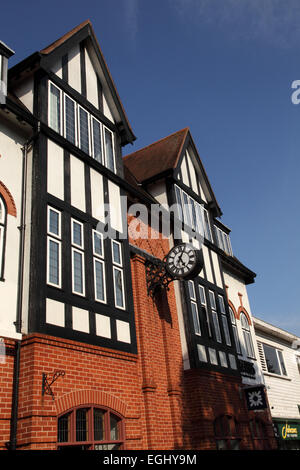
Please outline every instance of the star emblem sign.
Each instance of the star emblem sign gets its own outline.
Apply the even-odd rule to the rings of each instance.
[[[263,401],[261,393],[261,391],[254,391],[249,393],[249,402],[251,407],[256,407],[260,405],[263,405]]]

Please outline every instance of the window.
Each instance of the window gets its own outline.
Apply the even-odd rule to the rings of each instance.
[[[105,143],[105,149],[106,165],[111,171],[115,171],[114,158],[113,138],[113,134],[112,133],[109,129],[105,128],[104,127]]]
[[[71,218],[71,240],[72,248],[71,246],[72,260],[72,289],[73,293],[84,296],[85,294],[85,284],[84,261],[84,245],[83,224]]]
[[[241,349],[238,332],[236,322],[235,316],[233,311],[231,307],[229,305],[229,311],[231,322],[233,333],[236,349],[238,354],[241,354]]]
[[[103,163],[102,156],[102,143],[101,130],[101,126],[100,122],[93,117],[92,116],[92,120],[93,148],[93,156],[99,163]]]
[[[54,85],[54,84],[50,82],[49,91],[49,126],[54,130],[59,133],[61,133],[61,90]]]
[[[244,344],[246,351],[247,356],[253,358],[255,357],[254,352],[251,335],[250,328],[246,315],[242,312],[240,316],[240,318],[242,329],[244,341]]]
[[[7,215],[6,206],[1,196],[0,197],[0,279],[3,278],[4,272],[3,274],[4,268],[4,253],[5,247],[6,227],[6,223]]]
[[[200,322],[199,321],[198,309],[196,301],[195,286],[193,281],[188,281],[189,294],[191,307],[194,329],[195,334],[200,336],[201,334]]]
[[[215,225],[214,227],[215,229],[216,238],[218,247],[228,254],[232,255],[232,249],[229,235]]]
[[[88,112],[84,110],[81,106],[78,106],[78,110],[79,132],[79,145],[80,149],[84,151],[85,153],[90,154],[89,130],[89,116]]]
[[[105,269],[104,256],[103,239],[103,235],[99,232],[93,229],[93,253],[94,273],[94,277],[95,299],[101,302],[106,302],[106,292]]]
[[[97,161],[115,173],[115,160],[114,135],[112,131],[106,127],[86,110],[51,82],[49,82],[49,104],[48,123],[51,128],[63,136],[69,141],[78,147],[87,154],[91,156]]]
[[[228,346],[231,346],[231,342],[228,324],[226,312],[225,307],[224,300],[223,296],[219,295],[218,294],[219,303],[221,314],[222,323],[225,337],[225,341]]]
[[[282,351],[277,349],[272,346],[265,344],[263,344],[263,349],[265,357],[268,372],[279,375],[282,375],[287,376],[287,374],[284,362]]]
[[[65,138],[75,145],[76,145],[76,133],[77,135],[76,128],[76,105],[74,101],[69,96],[65,94],[64,97],[64,109],[65,113],[64,120],[64,134]]]
[[[175,192],[176,202],[179,207],[179,211],[178,218],[186,224],[187,226],[191,227],[198,233],[209,240],[212,241],[211,231],[208,212],[204,207],[193,199],[179,187],[175,185]]]
[[[115,306],[118,308],[125,309],[125,303],[124,284],[123,265],[122,248],[121,243],[114,240],[112,240],[112,250],[113,272],[114,292],[115,302]]]
[[[74,449],[83,450],[120,450],[124,448],[124,430],[122,418],[109,410],[93,406],[91,407],[79,407],[63,415],[58,418],[58,434],[57,438],[59,450],[70,450]]]
[[[206,323],[208,331],[208,335],[211,339],[212,335],[211,326],[210,324],[208,312],[206,296],[205,289],[202,285],[199,285],[199,293],[201,306],[205,311],[205,315]]]
[[[57,287],[61,288],[61,213],[52,207],[48,207],[47,234],[47,284]]]
[[[215,333],[216,338],[217,342],[221,343],[222,342],[220,329],[218,315],[216,307],[216,304],[215,295],[213,291],[209,291],[210,307],[211,305],[212,316]]]
[[[239,425],[238,424],[234,417],[228,415],[224,415],[217,418],[214,422],[214,431],[216,442],[217,450],[240,450],[240,441],[241,441]]]

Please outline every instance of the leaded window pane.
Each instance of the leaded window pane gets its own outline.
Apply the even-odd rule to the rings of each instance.
[[[95,254],[102,257],[103,255],[102,237],[100,233],[98,232],[93,232],[94,251]]]
[[[195,334],[200,335],[201,335],[201,331],[200,326],[198,312],[197,305],[193,302],[191,302],[192,315],[193,319],[194,328]]]
[[[58,442],[68,442],[70,439],[70,416],[71,415],[67,414],[58,419]]]
[[[94,158],[100,163],[102,163],[102,150],[101,133],[101,129],[100,124],[98,121],[93,118],[92,120],[93,132],[93,146]]]
[[[117,307],[124,308],[123,289],[123,274],[121,270],[116,268],[114,268],[114,276],[115,296],[115,302]]]
[[[118,440],[119,438],[119,425],[118,427],[119,420],[117,417],[112,414],[110,414],[110,439],[113,440]]]
[[[83,254],[77,251],[73,251],[73,275],[74,291],[77,293],[83,294]]]
[[[57,212],[51,209],[49,209],[49,227],[48,229],[49,233],[53,234],[57,236],[60,236],[60,229],[59,224],[60,214]]]
[[[50,239],[49,242],[49,282],[56,285],[59,285],[59,243],[55,241]]]
[[[77,410],[76,411],[76,441],[81,442],[86,441],[88,438],[88,425],[87,410],[85,409],[79,409]]]
[[[84,109],[80,108],[79,109],[79,118],[80,138],[80,147],[85,153],[89,154],[89,129],[88,118],[88,114]]]
[[[76,123],[75,125],[76,120],[75,115],[75,102],[66,95],[65,96],[65,135],[66,139],[70,141],[71,143],[75,144],[76,140]]]
[[[107,129],[105,129],[105,143],[106,161],[107,167],[112,171],[114,171],[114,161],[113,148],[112,133]]]
[[[95,277],[96,295],[96,299],[99,300],[104,301],[105,299],[104,275],[104,265],[102,262],[95,259]]]
[[[102,410],[98,409],[94,409],[94,440],[96,441],[100,441],[105,440],[105,429],[104,418],[105,412]]]
[[[61,97],[60,90],[51,83],[50,86],[50,122],[49,124],[52,129],[59,133],[60,133],[61,129],[61,117],[60,113],[61,105]]]

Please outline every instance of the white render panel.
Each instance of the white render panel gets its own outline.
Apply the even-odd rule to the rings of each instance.
[[[47,192],[64,201],[64,155],[63,148],[52,141],[48,138],[47,163]]]
[[[75,207],[79,209],[84,212],[86,211],[85,190],[85,184],[84,163],[80,160],[71,154],[70,159],[70,169],[71,191],[71,204]]]
[[[86,332],[84,333],[89,333],[89,311],[76,307],[72,307],[72,313],[73,329],[79,331]]]
[[[189,187],[189,180],[187,170],[186,160],[185,157],[183,157],[181,165],[181,168],[182,180],[185,185]]]
[[[161,181],[154,184],[150,185],[149,185],[147,189],[154,198],[162,205],[166,208],[168,207],[168,201],[167,196],[166,185],[164,181]]]
[[[107,338],[111,338],[111,330],[110,317],[106,316],[97,313],[95,314],[96,328],[96,334],[99,336]]]
[[[106,99],[104,93],[103,95],[103,113],[111,122],[115,122],[112,114],[109,107]]]
[[[86,75],[87,99],[97,108],[99,107],[98,96],[97,76],[92,63],[89,55],[86,49],[85,50]]]
[[[205,267],[207,279],[209,282],[214,283],[213,275],[212,271],[211,262],[210,264],[209,249],[204,245],[203,244],[202,251],[203,249],[203,254]]]
[[[22,82],[18,87],[13,90],[16,95],[28,109],[32,112],[33,112],[33,84],[34,82],[32,76],[27,79],[22,81]]]
[[[198,192],[197,182],[197,178],[194,166],[190,156],[188,152],[186,152],[187,160],[187,162],[190,174],[192,187],[191,189],[197,194],[199,195]]]
[[[79,45],[76,45],[68,54],[68,82],[70,86],[80,93],[81,93],[81,73],[80,54],[80,50]]]
[[[5,282],[0,282],[0,336],[15,338],[21,338],[21,335],[16,333],[16,329],[14,323],[16,321],[17,301],[18,284],[19,262],[19,251],[20,231],[18,228],[20,225],[21,201],[22,177],[22,165],[23,157],[21,149],[26,139],[21,139],[19,134],[11,124],[6,122],[4,117],[1,123],[0,142],[0,181],[4,184],[11,194],[16,205],[17,217],[7,214],[7,227],[6,236],[5,255],[4,276]]]
[[[119,320],[116,320],[117,338],[118,341],[127,343],[131,343],[130,331],[129,324],[130,323]]]
[[[218,287],[223,288],[223,286],[220,269],[218,257],[216,253],[212,250],[211,251],[212,258],[214,273],[215,273],[216,283]]]
[[[104,205],[104,197],[103,182],[103,178],[101,174],[91,168],[90,170],[91,192],[92,214],[93,217],[102,222],[105,222]]]
[[[60,56],[54,65],[53,65],[51,69],[53,73],[55,73],[58,77],[62,79],[62,59]]]
[[[122,212],[121,200],[120,193],[120,189],[117,185],[110,181],[108,181],[109,202],[110,206],[110,215],[111,227],[123,234]]]
[[[52,324],[58,326],[64,327],[65,325],[65,304],[61,302],[57,301],[47,298],[46,301],[46,323]]]

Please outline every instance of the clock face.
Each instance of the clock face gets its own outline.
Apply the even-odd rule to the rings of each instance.
[[[186,243],[182,243],[172,248],[167,256],[166,261],[166,268],[169,273],[173,276],[179,278],[186,279],[190,277],[195,277],[199,273],[203,266],[203,262],[202,264],[201,261],[200,251],[195,249],[194,247]]]

